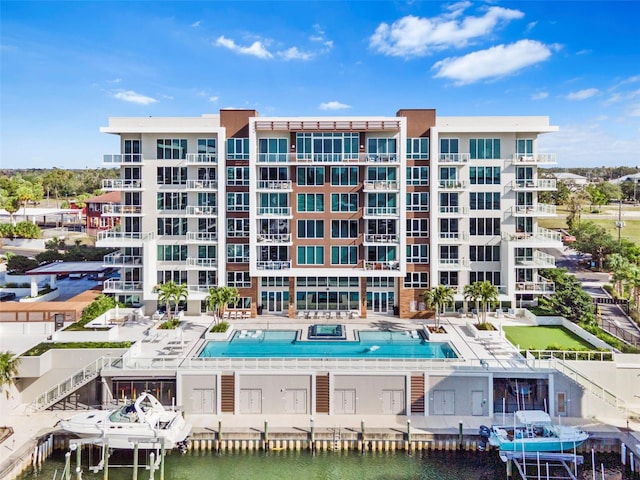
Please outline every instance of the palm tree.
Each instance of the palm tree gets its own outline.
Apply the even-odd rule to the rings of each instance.
[[[472,283],[465,286],[463,292],[464,298],[475,303],[476,309],[475,307],[477,318],[477,323],[480,323],[480,303],[482,296],[482,289],[481,282],[476,281]]]
[[[627,258],[618,253],[613,253],[607,256],[607,264],[612,273],[612,278],[619,296],[621,299],[623,296],[623,282],[629,275],[631,265]]]
[[[436,286],[424,291],[423,294],[427,307],[435,309],[435,328],[439,330],[440,324],[440,314],[443,313],[445,307],[452,304],[454,301],[454,289],[443,285],[438,285]]]
[[[9,351],[0,352],[0,391],[4,390],[8,400],[10,393],[10,387],[14,384],[14,380],[18,373],[18,366],[20,358]]]
[[[224,286],[222,287],[212,287],[209,289],[209,293],[205,300],[209,309],[213,312],[216,323],[221,319],[227,306],[230,304],[236,304],[240,298],[237,288],[233,287]]]
[[[156,289],[158,293],[158,301],[165,303],[166,309],[166,314],[171,318],[171,304],[175,303],[175,316],[177,316],[179,304],[182,301],[186,301],[188,297],[188,287],[184,284],[177,284],[173,281],[169,281],[157,286]]]
[[[486,281],[480,282],[480,301],[483,307],[483,319],[482,323],[486,323],[487,317],[487,313],[490,307],[498,302],[499,294],[498,287],[492,284],[489,280],[484,280]]]

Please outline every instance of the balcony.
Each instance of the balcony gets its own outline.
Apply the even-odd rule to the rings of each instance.
[[[454,164],[464,164],[468,162],[470,158],[470,153],[440,153],[439,163]]]
[[[503,239],[510,242],[514,242],[517,247],[533,247],[556,248],[561,248],[562,244],[561,238],[561,234],[552,230],[540,227],[536,227],[533,232],[517,232],[514,234],[503,232]]]
[[[448,180],[439,180],[439,186],[441,189],[452,190],[464,190],[467,188],[468,182],[455,179],[450,179]]]
[[[363,184],[364,191],[372,191],[377,190],[375,191],[384,190],[389,191],[389,190],[393,191],[397,191],[399,188],[397,181],[389,180],[381,180],[379,181],[365,181]]]
[[[540,204],[536,204],[534,205],[517,205],[510,208],[511,215],[516,216],[523,216],[527,217],[531,216],[536,217],[551,217],[556,216],[556,205]]]
[[[396,164],[400,164],[400,155],[396,153],[298,153],[289,154],[281,153],[277,154],[259,153],[256,160],[258,164],[286,163],[309,164],[334,164],[338,163],[357,164],[369,164],[373,163]]]
[[[279,233],[275,234],[257,234],[257,243],[282,244],[292,244],[292,235],[289,233]]]
[[[114,248],[121,247],[140,247],[141,242],[145,242],[156,237],[153,233],[130,232],[124,232],[116,230],[109,230],[105,231],[98,231],[96,245],[98,247]]]
[[[439,259],[438,261],[439,267],[438,265],[439,270],[453,271],[458,270],[470,270],[470,261],[466,258],[450,258],[448,259]]]
[[[143,190],[142,184],[142,180],[126,179],[102,179],[102,189],[109,191],[136,191]]]
[[[469,236],[467,232],[440,232],[439,239],[440,243],[445,243],[456,244],[469,241]]]
[[[397,217],[398,215],[398,207],[366,207],[364,210],[364,217]]]
[[[102,216],[142,216],[142,206],[136,205],[105,204],[102,207]]]
[[[142,266],[143,256],[125,255],[119,252],[114,252],[103,257],[103,264],[105,267],[124,266],[133,266],[137,265]]]
[[[216,191],[218,187],[218,183],[217,180],[187,180],[186,187],[187,191]]]
[[[275,260],[273,261],[258,261],[256,266],[258,270],[287,270],[291,269],[291,260]]]
[[[208,297],[209,293],[209,289],[213,287],[217,287],[217,285],[194,285],[190,284],[187,285],[189,296],[189,300],[204,300]]]
[[[187,217],[194,217],[213,216],[217,215],[218,211],[218,206],[195,206],[191,205],[186,207],[186,213]]]
[[[213,153],[187,153],[186,158],[186,165],[213,165],[217,164],[217,154]]]
[[[279,190],[292,191],[292,180],[260,180],[257,185],[258,190]]]
[[[397,261],[364,261],[364,270],[392,271],[400,271],[400,263]]]
[[[525,294],[555,294],[555,286],[554,282],[552,282],[541,276],[537,275],[535,281],[516,282],[515,287],[516,293]]]
[[[208,244],[217,243],[217,232],[187,232],[187,236],[186,241],[190,244]]]
[[[467,215],[469,212],[469,207],[453,206],[440,206],[439,209],[441,216],[455,217]]]
[[[531,256],[515,256],[515,265],[519,267],[544,268],[555,268],[555,259],[553,256],[537,250],[535,250]]]
[[[522,165],[545,165],[556,164],[556,155],[552,153],[547,153],[545,154],[514,154],[511,160],[513,164]]]
[[[287,217],[292,218],[292,211],[291,207],[258,207],[258,216],[271,217]]]
[[[103,154],[103,164],[107,165],[111,167],[123,165],[143,165],[144,163],[143,154]]]
[[[107,279],[103,285],[103,293],[143,293],[143,282],[122,281],[117,279]]]
[[[515,180],[510,183],[511,189],[515,191],[552,191],[557,189],[557,181],[554,179],[538,179],[536,180]]]
[[[187,270],[197,270],[201,269],[206,270],[217,270],[219,260],[216,258],[202,258],[188,257],[186,260],[186,264]]]
[[[399,236],[396,234],[364,234],[364,244],[397,244],[399,240]]]

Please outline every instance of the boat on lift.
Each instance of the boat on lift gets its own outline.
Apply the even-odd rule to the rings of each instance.
[[[77,435],[82,438],[95,438],[97,443],[105,444],[114,449],[133,449],[136,443],[140,449],[157,449],[163,445],[167,449],[178,448],[185,451],[192,426],[185,422],[182,412],[172,409],[167,409],[150,393],[144,392],[132,402],[113,410],[92,410],[75,415],[66,420],[61,420],[59,424],[66,431]]]
[[[588,439],[589,434],[576,427],[554,425],[551,418],[546,412],[538,410],[521,410],[514,413],[514,423],[510,425],[492,425],[489,429],[485,426],[480,427],[480,435],[484,438],[488,437],[488,443],[492,446],[498,448],[502,451],[521,452],[561,452],[574,449],[584,443]]]

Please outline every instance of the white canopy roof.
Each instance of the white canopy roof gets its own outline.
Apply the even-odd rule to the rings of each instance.
[[[546,412],[538,410],[527,410],[525,411],[516,411],[516,422],[524,424],[543,423],[551,423],[551,418]]]

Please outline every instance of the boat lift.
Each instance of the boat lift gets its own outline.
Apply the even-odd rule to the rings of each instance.
[[[500,451],[500,457],[507,466],[507,479],[513,479],[513,472],[512,465],[515,465],[522,479],[523,480],[577,480],[577,466],[584,464],[584,458],[580,455],[561,453],[537,452],[522,452]]]

